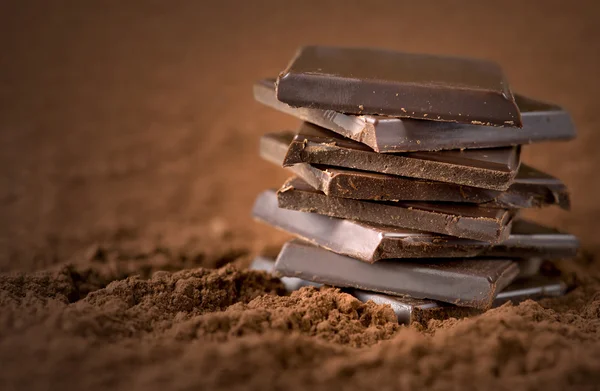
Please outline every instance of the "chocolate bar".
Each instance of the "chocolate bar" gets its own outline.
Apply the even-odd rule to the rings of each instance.
[[[517,173],[520,163],[520,147],[430,152],[416,152],[401,154],[381,154],[373,151],[365,145],[343,137],[335,133],[308,123],[304,122],[290,144],[283,163],[285,167],[300,163],[306,163],[348,168],[393,175],[459,184],[473,187],[504,191],[511,185]]]
[[[330,285],[371,291],[393,295],[406,295],[419,299],[430,299],[466,307],[485,309],[490,308],[496,295],[512,282],[519,275],[519,266],[511,260],[501,259],[465,259],[444,261],[412,262],[383,261],[370,264],[325,250],[295,239],[284,245],[276,261],[275,270],[278,275],[297,278]]]
[[[535,285],[538,280],[543,277],[538,275],[543,261],[541,258],[528,258],[515,260],[519,266],[519,273],[516,280],[496,296],[494,301],[494,305],[505,303],[506,292],[516,290],[513,286],[522,287],[522,290],[526,290],[529,283]],[[280,277],[281,281],[285,287],[286,291],[291,292],[295,291],[305,286],[313,286],[317,288],[324,285],[317,282],[309,281],[294,277]],[[272,274],[275,267],[275,260],[264,256],[257,256],[252,262],[250,266],[250,270],[261,270]],[[375,293],[356,290],[356,292],[365,292],[365,294],[370,294],[388,298],[388,300],[403,300],[408,299],[418,301],[407,296],[401,299],[396,296],[391,296]],[[540,292],[534,289],[530,289],[529,295],[536,295]],[[547,296],[552,294],[546,294],[544,290],[540,296]],[[514,297],[510,295],[510,299],[514,301]],[[438,307],[444,304],[438,303]]]
[[[570,116],[566,111],[558,106],[515,95],[515,99],[522,115],[523,128],[500,128],[487,126],[467,124],[446,123],[370,115],[360,115],[346,114],[329,110],[313,109],[302,107],[292,107],[277,100],[275,92],[275,79],[264,79],[254,84],[254,97],[259,102],[280,111],[330,130],[358,142],[364,143],[377,152],[384,153],[423,151],[434,151],[456,149],[491,148],[518,145],[546,141],[570,140],[576,137],[575,128]]]
[[[386,115],[390,116],[483,125],[522,127],[520,112],[508,83],[500,67],[494,62],[466,58],[448,57],[425,54],[413,54],[374,49],[307,46],[300,49],[288,66],[278,77],[276,88],[277,99],[292,106],[331,110],[344,113]]]
[[[444,320],[450,318],[457,318],[479,314],[482,310],[455,306],[430,300],[421,300],[408,297],[400,297],[358,290],[351,290],[348,292],[361,301],[366,302],[370,300],[377,304],[390,305],[397,316],[399,324],[409,324],[416,322],[426,325],[430,319]],[[509,301],[515,304],[528,299],[536,300],[547,297],[561,296],[566,293],[567,287],[565,283],[558,278],[541,276],[537,276],[522,280],[518,280],[512,283],[498,294],[493,302],[492,307],[497,307]]]
[[[278,205],[281,208],[314,213],[364,222],[418,230],[495,243],[502,242],[508,238],[514,213],[508,210],[473,206],[465,204],[410,202],[381,202],[357,200],[327,196],[323,193],[316,190],[299,178],[292,177],[277,191]]]
[[[389,305],[395,313],[400,324],[409,324],[416,322],[426,325],[429,320],[434,319],[442,320],[454,317],[455,318],[480,314],[481,310],[474,308],[455,306],[450,304],[423,299],[415,299],[408,296],[395,296],[355,289],[346,289],[346,292],[363,302],[371,301],[383,305]],[[509,301],[515,304],[528,299],[540,299],[548,297],[561,296],[566,293],[567,285],[559,278],[540,275],[535,275],[527,278],[514,281],[498,294],[492,303],[492,307],[497,307]],[[289,293],[306,286],[321,287],[321,284],[293,277],[282,277],[281,280]],[[276,262],[268,257],[257,256],[250,266],[250,270],[260,270],[272,273]],[[519,262],[519,268],[522,268],[523,263]]]
[[[570,209],[570,199],[566,186],[558,179],[525,165],[521,165],[512,185],[505,192],[440,182],[416,179],[349,169],[303,163],[299,163],[286,168],[315,188],[330,196],[355,199],[399,201],[458,202],[484,204],[481,206],[504,208],[530,208],[556,204],[564,209]],[[260,155],[266,160],[278,165],[282,166],[288,147],[295,136],[290,132],[280,132],[263,135],[260,142]]]
[[[577,253],[580,244],[574,235],[566,234],[523,220],[514,221],[510,235],[506,241],[496,245],[491,245],[485,242],[437,234],[330,217],[323,215],[279,208],[276,192],[268,189],[258,196],[253,207],[253,217],[275,227],[328,250],[371,263],[384,259],[395,258],[463,258],[481,256],[491,257],[556,259],[574,257]]]

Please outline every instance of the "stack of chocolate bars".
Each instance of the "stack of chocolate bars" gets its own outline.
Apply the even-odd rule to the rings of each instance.
[[[254,86],[254,97],[261,103],[304,120],[297,132],[266,133],[260,141],[261,157],[294,173],[278,191],[268,190],[259,195],[252,212],[255,218],[298,237],[284,245],[273,268],[293,290],[306,283],[330,285],[346,289],[360,299],[390,304],[403,323],[466,311],[482,311],[507,300],[563,294],[566,288],[562,281],[539,274],[542,261],[575,256],[579,245],[576,237],[519,218],[519,210],[554,205],[569,210],[569,194],[562,181],[520,162],[521,144],[575,138],[575,130],[569,115],[560,107],[513,94],[500,67],[492,62],[472,59],[401,53],[372,49],[303,47],[277,79],[262,80]],[[272,270],[273,261],[258,257],[253,267]]]

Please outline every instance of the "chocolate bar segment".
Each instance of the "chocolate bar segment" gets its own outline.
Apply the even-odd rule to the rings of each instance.
[[[277,193],[279,207],[281,208],[314,213],[364,222],[418,230],[495,243],[501,242],[507,239],[511,229],[513,213],[509,210],[479,207],[462,204],[442,204],[415,202],[382,202],[355,200],[328,196],[314,189],[299,178],[294,177],[287,181]]]
[[[430,299],[467,307],[485,309],[490,308],[496,295],[516,278],[519,272],[517,264],[511,260],[497,259],[471,259],[424,263],[384,261],[373,264],[369,264],[319,248],[298,240],[292,240],[284,245],[276,261],[275,270],[281,276],[294,277],[339,287],[346,287],[372,291],[394,295],[406,295],[419,299]]]
[[[567,285],[561,282],[559,286],[548,283],[551,280],[557,283],[561,280],[555,278],[539,275],[540,266],[543,261],[539,258],[531,258],[515,260],[520,270],[516,280],[501,292],[499,293],[494,301],[494,306],[500,305],[509,300],[514,302],[520,298],[535,298],[559,295],[563,293]],[[382,294],[351,289],[349,292],[363,301],[368,301],[367,296],[379,297],[389,303],[377,303],[381,304],[392,304],[390,301],[394,300],[405,304],[409,301],[414,302],[431,303],[431,301],[415,299],[408,297],[391,296]],[[312,286],[319,287],[323,284],[313,282],[294,277],[280,277],[281,280],[288,292],[294,291],[306,286]],[[250,269],[264,271],[272,273],[275,265],[275,261],[269,257],[261,256],[257,256],[250,265]],[[445,304],[435,302],[438,307]],[[360,296],[354,292],[363,293]]]
[[[254,84],[254,96],[257,101],[278,110],[327,129],[358,142],[364,143],[377,152],[388,153],[503,147],[546,141],[571,140],[576,136],[575,127],[568,112],[558,106],[516,95],[515,99],[522,115],[523,128],[501,128],[468,124],[446,123],[370,115],[360,115],[346,114],[329,110],[314,109],[302,107],[292,107],[277,100],[275,90],[275,79],[265,79]]]
[[[358,114],[370,114],[482,125],[522,127],[521,116],[507,81],[500,67],[494,62],[466,58],[448,57],[425,54],[411,54],[376,49],[342,48],[309,46],[300,49],[286,69],[278,77],[276,88],[277,99],[292,106],[331,110],[339,112]]]
[[[493,257],[524,258],[540,257],[546,259],[570,258],[577,254],[579,243],[576,237],[523,220],[517,220],[513,223],[510,235],[506,241],[496,245],[491,245],[485,242],[437,234],[330,217],[323,215],[279,208],[276,192],[268,189],[258,196],[253,207],[253,217],[275,227],[328,250],[371,263],[384,259],[395,258],[463,258],[481,256]]]
[[[283,163],[285,167],[300,163],[340,167],[400,176],[409,177],[503,191],[509,188],[517,174],[520,163],[520,147],[432,152],[417,152],[401,154],[381,154],[373,151],[365,145],[340,136],[335,133],[308,123],[304,122],[290,144]]]
[[[513,183],[505,192],[440,182],[410,178],[364,171],[303,163],[299,163],[286,168],[316,189],[330,196],[346,198],[385,201],[415,201],[472,203],[483,204],[487,207],[508,208],[530,208],[556,204],[564,209],[570,209],[570,199],[566,186],[558,179],[522,164]],[[266,160],[278,165],[282,166],[288,147],[295,136],[290,132],[263,134],[260,143],[260,155]]]
[[[416,322],[426,325],[430,319],[442,320],[450,318],[457,318],[479,314],[483,311],[475,308],[460,307],[445,303],[424,299],[415,299],[408,296],[395,296],[355,289],[346,289],[347,292],[363,302],[372,301],[377,304],[390,306],[395,313],[400,324],[409,324]],[[503,290],[499,292],[493,302],[492,307],[497,307],[509,301],[515,304],[528,299],[538,299],[565,295],[568,286],[559,278],[537,275],[528,278],[514,281]],[[282,277],[281,280],[289,293],[306,286],[323,286],[321,284],[293,277]],[[259,256],[255,258],[250,267],[251,270],[261,270],[271,273],[275,265],[275,261],[269,258]],[[522,262],[518,265],[521,269]]]

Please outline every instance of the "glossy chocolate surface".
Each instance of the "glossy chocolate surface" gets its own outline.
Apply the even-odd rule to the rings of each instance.
[[[406,295],[418,299],[430,299],[467,307],[486,309],[490,308],[497,294],[512,282],[518,275],[519,269],[516,263],[511,260],[499,259],[470,259],[423,263],[384,261],[373,264],[368,264],[355,259],[334,253],[295,239],[284,245],[275,263],[275,272],[281,276],[292,277],[335,286],[353,288],[395,295]]]
[[[427,325],[428,321],[432,319],[442,320],[452,317],[460,317],[480,314],[481,310],[473,308],[455,306],[450,304],[424,299],[415,299],[408,296],[395,296],[355,289],[348,289],[345,291],[363,302],[372,301],[378,304],[390,306],[396,315],[400,324],[409,324],[417,322]],[[527,278],[514,281],[498,294],[492,303],[492,307],[497,307],[509,301],[515,304],[528,299],[539,299],[547,297],[561,296],[566,293],[567,286],[560,278],[537,275]],[[305,286],[312,286],[319,287],[321,284],[293,277],[282,277],[281,280],[289,293]],[[250,266],[250,270],[260,270],[272,273],[276,262],[268,257],[257,256]],[[519,261],[520,268],[523,261]]]
[[[451,202],[483,204],[487,207],[510,208],[530,208],[556,204],[564,209],[570,209],[570,198],[566,187],[560,180],[526,165],[522,164],[512,185],[505,192],[435,181],[425,180],[337,167],[299,163],[286,168],[316,189],[330,196],[356,199],[390,201],[408,201]],[[260,138],[260,155],[266,160],[280,166],[282,165],[288,148],[294,137],[291,132],[267,133]]]
[[[254,84],[254,97],[259,102],[280,111],[325,128],[353,140],[367,145],[375,151],[382,153],[392,153],[418,151],[433,151],[459,149],[491,148],[520,145],[546,141],[570,140],[576,137],[576,131],[569,113],[558,106],[517,95],[515,99],[522,115],[523,128],[492,127],[479,125],[452,123],[448,123],[373,115],[358,115],[342,113],[330,110],[314,109],[303,107],[292,107],[276,99],[275,79],[264,79]]]
[[[334,110],[343,113],[385,115],[404,118],[414,118],[438,121],[501,126],[522,127],[520,113],[508,83],[500,67],[494,62],[468,58],[449,57],[426,54],[404,53],[378,49],[307,46],[300,49],[288,66],[278,77],[276,87],[277,99],[292,106]]]
[[[495,245],[480,241],[460,238],[444,235],[337,218],[311,213],[279,208],[275,190],[266,190],[257,197],[252,212],[254,218],[326,249],[370,263],[383,259],[398,258],[463,258],[479,256],[521,258],[540,257],[546,259],[568,258],[576,256],[580,243],[574,235],[566,234],[525,220],[517,220],[513,223],[510,235],[506,241]]]
[[[283,163],[285,167],[300,163],[305,163],[347,168],[398,176],[430,180],[496,190],[506,190],[513,182],[520,164],[520,147],[430,152],[416,152],[400,154],[383,154],[375,152],[365,145],[346,138],[320,127],[304,122],[290,144]]]
[[[287,181],[277,192],[278,204],[280,208],[316,213],[329,216],[364,222],[437,233],[463,238],[473,239],[493,243],[498,243],[507,239],[510,232],[514,213],[508,210],[475,206],[464,204],[412,202],[381,202],[357,200],[327,196],[323,193],[316,190],[299,178],[294,177]]]

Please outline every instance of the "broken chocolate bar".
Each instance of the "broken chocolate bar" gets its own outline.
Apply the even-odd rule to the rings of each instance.
[[[512,282],[519,273],[518,265],[511,260],[499,259],[466,259],[446,261],[412,262],[383,261],[372,264],[368,264],[355,259],[334,253],[295,239],[284,245],[276,261],[275,270],[281,276],[294,277],[339,287],[346,287],[372,291],[394,295],[407,295],[414,298],[435,300],[466,307],[485,309],[490,308],[497,294]]]
[[[454,317],[459,317],[475,315],[481,313],[481,310],[455,306],[430,300],[422,300],[409,297],[400,297],[358,290],[352,290],[348,292],[361,301],[366,302],[370,300],[377,304],[390,305],[397,316],[399,324],[409,324],[416,322],[426,325],[430,319],[442,320]],[[538,299],[555,296],[561,296],[566,293],[567,287],[565,283],[557,278],[541,276],[536,276],[527,279],[515,281],[499,293],[493,302],[492,307],[497,307],[509,301],[516,303],[529,299]]]
[[[399,324],[409,324],[416,322],[426,325],[430,319],[444,320],[449,318],[468,316],[480,314],[482,310],[466,307],[460,307],[445,303],[424,299],[415,299],[408,296],[395,296],[355,289],[346,289],[346,292],[363,302],[372,301],[378,304],[389,305],[397,316]],[[536,275],[527,278],[514,281],[503,290],[499,292],[493,302],[492,307],[497,307],[509,301],[515,304],[528,299],[536,300],[548,297],[561,296],[566,293],[567,285],[559,278],[540,275]],[[292,292],[306,286],[321,287],[321,284],[293,277],[282,277],[281,280],[288,292]],[[269,258],[259,256],[254,259],[250,267],[251,270],[260,270],[272,273],[276,262]],[[519,261],[519,268],[523,267],[523,262]]]
[[[279,208],[316,213],[329,216],[371,223],[438,233],[446,235],[495,243],[501,242],[507,239],[512,225],[513,212],[509,210],[482,207],[465,204],[409,202],[386,202],[366,201],[327,196],[323,193],[316,190],[297,177],[288,180],[277,193]]]
[[[546,287],[546,290],[540,290],[543,285],[542,282],[547,278],[539,275],[540,267],[543,262],[541,258],[529,258],[527,259],[518,259],[514,261],[517,262],[520,271],[515,281],[501,292],[499,293],[494,302],[494,305],[503,303],[507,301],[507,297],[514,302],[514,296],[507,296],[508,292],[520,291],[521,296],[529,295],[532,298],[552,295],[553,291],[547,292],[550,288]],[[281,280],[288,292],[294,291],[306,286],[312,286],[319,287],[323,284],[313,282],[294,277],[280,277]],[[271,273],[274,271],[275,261],[269,257],[261,256],[256,256],[250,266],[250,270],[259,270]],[[367,293],[397,300],[404,300],[394,296],[389,296],[381,294]],[[537,286],[539,289],[531,289]]]
[[[410,119],[404,119],[374,115],[360,115],[346,114],[329,110],[313,109],[302,107],[292,107],[277,100],[275,92],[275,79],[265,79],[254,84],[254,96],[257,101],[280,111],[325,128],[358,142],[364,143],[377,152],[384,153],[423,151],[433,151],[457,149],[490,148],[518,145],[546,141],[571,140],[577,135],[570,115],[558,106],[515,95],[516,102],[521,111],[523,128],[501,128],[468,124],[444,123]]]
[[[520,163],[520,147],[430,152],[416,152],[401,154],[381,154],[373,151],[365,145],[343,137],[335,133],[308,123],[304,122],[290,144],[283,163],[285,167],[300,163],[306,163],[348,168],[393,175],[437,181],[502,191],[508,189],[517,174]]]
[[[517,220],[513,223],[510,235],[506,241],[492,246],[489,243],[443,235],[330,217],[323,215],[279,208],[276,192],[268,189],[258,196],[253,207],[253,216],[257,219],[323,248],[367,262],[372,263],[381,259],[398,258],[463,258],[480,256],[516,258],[540,257],[546,259],[568,258],[576,255],[580,243],[574,235],[566,234],[527,221]]]
[[[511,208],[529,208],[557,204],[564,209],[570,209],[570,199],[566,186],[558,179],[522,164],[512,185],[504,192],[434,181],[423,180],[349,169],[303,163],[299,163],[286,168],[315,188],[323,192],[327,195],[345,198],[388,201],[412,201],[476,203],[488,207]],[[260,155],[266,160],[281,166],[294,135],[290,132],[280,132],[263,135],[260,142]]]
[[[277,99],[294,107],[303,107],[332,110],[345,113],[386,115],[390,116],[483,125],[522,127],[520,112],[507,81],[500,67],[494,62],[465,58],[439,56],[427,54],[413,54],[374,49],[307,46],[300,49],[288,66],[278,77],[276,88]]]

